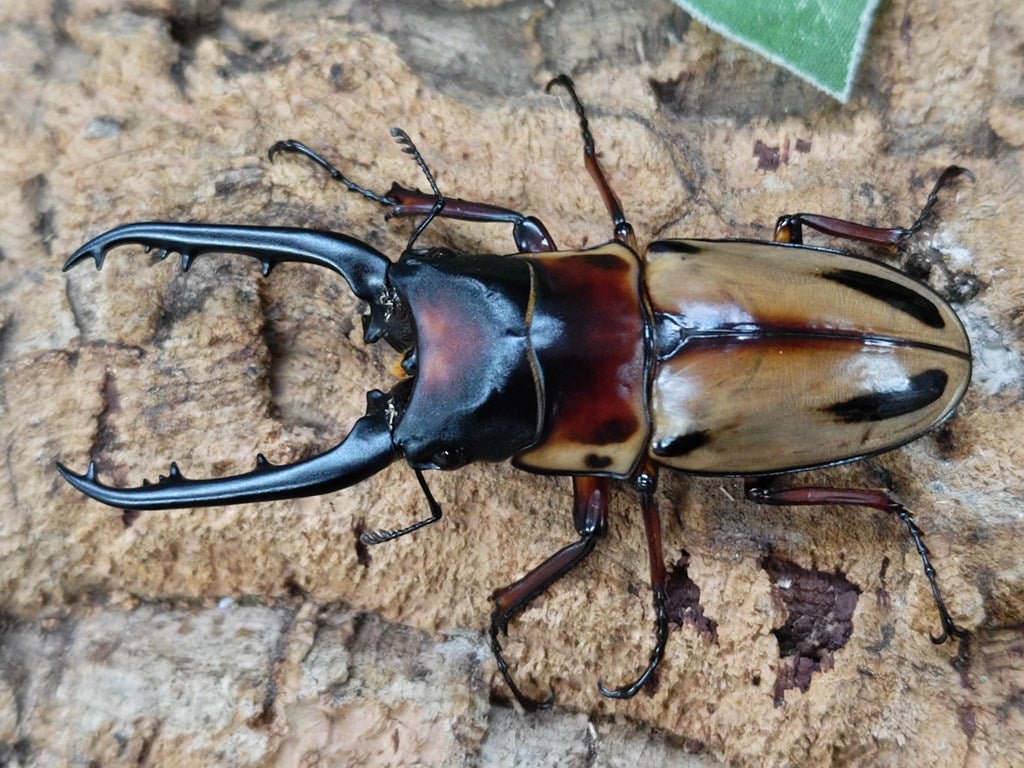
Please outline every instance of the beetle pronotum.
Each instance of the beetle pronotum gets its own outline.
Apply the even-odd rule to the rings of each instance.
[[[264,276],[279,262],[307,262],[335,270],[370,308],[363,318],[366,343],[384,339],[402,355],[403,377],[389,393],[369,391],[366,411],[338,447],[291,465],[273,465],[260,454],[252,472],[218,479],[186,479],[173,462],[168,476],[139,487],[114,488],[98,481],[94,462],[83,475],[57,465],[64,478],[79,490],[108,505],[136,511],[227,504],[322,494],[357,483],[403,456],[412,467],[429,503],[430,516],[407,527],[362,534],[364,544],[377,544],[406,535],[442,518],[424,479],[423,470],[457,468],[472,461],[509,461],[528,472],[571,476],[574,494],[573,519],[579,537],[516,582],[495,592],[489,633],[498,668],[515,696],[528,709],[548,707],[554,700],[529,698],[514,682],[498,641],[513,616],[588,555],[606,530],[610,480],[627,481],[638,493],[647,540],[657,639],[646,668],[628,685],[599,689],[606,697],[631,698],[650,679],[663,656],[668,630],[660,523],[654,499],[659,469],[745,477],[747,499],[769,505],[860,505],[896,514],[913,538],[938,609],[943,633],[933,641],[966,636],[947,611],[920,531],[908,510],[887,491],[828,487],[779,487],[781,474],[846,462],[893,449],[922,435],[952,413],[970,383],[971,357],[968,338],[954,310],[929,288],[881,262],[802,243],[802,227],[890,248],[901,246],[929,218],[941,188],[966,170],[952,165],[940,174],[917,220],[908,228],[877,228],[821,215],[793,214],[778,219],[774,240],[657,240],[640,253],[633,231],[598,162],[585,111],[569,78],[563,75],[548,84],[567,88],[580,121],[585,162],[614,223],[610,242],[581,251],[558,251],[544,224],[510,209],[443,196],[409,136],[396,128],[391,133],[418,164],[432,187],[430,195],[395,185],[383,195],[357,185],[317,153],[297,141],[278,142],[268,153],[297,152],[322,166],[338,182],[400,216],[423,216],[397,263],[350,235],[304,229],[153,222],[123,225],[92,239],[68,258],[64,270],[92,257],[98,269],[110,248],[131,243],[182,254],[182,269],[205,252],[239,253],[260,259]],[[435,217],[510,223],[518,251],[512,255],[468,254],[441,247],[415,248],[416,240]]]

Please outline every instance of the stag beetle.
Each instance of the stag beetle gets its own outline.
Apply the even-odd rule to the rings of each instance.
[[[204,252],[238,253],[260,259],[264,276],[281,262],[304,262],[334,269],[370,308],[362,321],[367,344],[383,339],[400,353],[405,376],[389,392],[369,391],[366,411],[339,445],[320,455],[289,465],[273,465],[261,453],[252,472],[218,479],[187,479],[172,462],[169,476],[140,487],[115,488],[98,481],[94,462],[83,475],[57,464],[60,474],[77,489],[104,503],[133,511],[252,502],[327,493],[360,482],[404,456],[427,498],[430,516],[406,527],[362,534],[364,544],[380,544],[439,521],[443,513],[424,480],[424,470],[452,470],[475,461],[510,461],[527,472],[570,476],[574,486],[573,522],[579,537],[511,585],[495,591],[489,634],[498,668],[515,696],[527,710],[550,707],[555,697],[529,698],[514,682],[499,642],[511,618],[588,556],[606,530],[610,480],[625,480],[636,489],[646,533],[657,638],[646,668],[629,684],[599,691],[610,698],[632,698],[652,676],[663,655],[668,632],[664,566],[655,493],[660,466],[698,475],[728,475],[746,478],[746,498],[766,505],[857,505],[895,514],[906,527],[920,555],[943,628],[935,643],[966,635],[947,612],[921,532],[908,510],[886,490],[780,486],[780,475],[862,459],[912,441],[951,415],[970,383],[971,357],[968,336],[953,309],[932,290],[888,265],[841,251],[803,245],[803,227],[896,250],[929,219],[941,188],[967,170],[953,165],[940,174],[918,218],[908,227],[881,228],[802,212],[778,219],[773,242],[689,239],[654,241],[642,252],[599,163],[585,110],[567,75],[549,82],[567,89],[579,120],[586,166],[612,219],[614,235],[610,242],[580,251],[558,251],[542,221],[506,208],[443,196],[412,140],[398,128],[391,133],[418,164],[433,192],[428,194],[394,185],[383,195],[357,185],[317,153],[293,139],[276,143],[268,153],[295,152],[317,163],[345,187],[387,208],[390,216],[423,216],[397,263],[350,235],[307,229],[172,223],[132,223],[99,235],[69,256],[65,271],[91,257],[99,269],[109,249],[130,243],[181,254],[183,271]],[[511,224],[518,252],[508,255],[461,253],[445,247],[414,248],[417,238],[435,217]]]

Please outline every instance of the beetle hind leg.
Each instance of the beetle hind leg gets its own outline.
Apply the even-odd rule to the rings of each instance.
[[[900,248],[906,240],[919,231],[930,217],[937,202],[939,191],[962,174],[974,182],[974,175],[966,168],[953,165],[948,167],[940,174],[928,196],[925,204],[915,221],[908,227],[896,227],[886,228],[871,226],[824,215],[801,213],[782,215],[776,222],[774,237],[775,242],[803,244],[803,225],[831,236],[844,239],[856,240],[891,249]]]
[[[932,643],[941,644],[952,636],[964,642],[969,635],[968,631],[956,625],[947,608],[939,587],[928,549],[923,540],[923,533],[913,519],[911,512],[893,497],[889,491],[881,490],[818,487],[775,488],[777,476],[746,479],[745,492],[747,498],[758,503],[783,506],[823,505],[862,506],[893,514],[903,522],[912,538],[923,565],[939,615],[942,631],[939,636],[931,636]]]
[[[650,569],[652,597],[656,618],[656,643],[646,668],[634,681],[626,685],[611,689],[606,688],[600,678],[597,685],[601,694],[609,698],[624,699],[633,697],[647,684],[662,660],[668,635],[668,621],[666,609],[665,570],[662,550],[659,512],[654,497],[657,479],[656,470],[652,468],[645,468],[638,476],[636,486],[639,493],[647,543]]]
[[[525,609],[530,602],[586,558],[595,547],[597,539],[605,534],[607,522],[608,482],[605,478],[585,477],[574,477],[574,524],[580,538],[557,552],[516,582],[494,592],[492,596],[494,603],[489,632],[492,650],[500,673],[520,704],[528,711],[550,708],[555,699],[553,691],[542,701],[525,695],[513,680],[498,637],[499,633],[507,637],[509,620]]]

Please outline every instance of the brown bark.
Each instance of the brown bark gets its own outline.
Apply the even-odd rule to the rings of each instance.
[[[28,4],[0,0],[0,382],[0,499],[0,761],[13,764],[508,765],[520,744],[525,765],[635,762],[773,764],[1015,765],[1024,761],[1024,660],[1024,479],[1022,187],[1024,6],[1007,0],[960,5],[916,0],[882,6],[851,103],[844,107],[657,1],[526,5],[494,2],[178,3],[166,1]],[[613,495],[611,530],[593,556],[512,624],[506,651],[525,687],[560,695],[556,714],[523,718],[487,696],[506,695],[483,639],[493,587],[509,583],[573,538],[569,482],[486,465],[430,478],[446,519],[414,536],[379,547],[361,564],[353,528],[398,526],[426,513],[412,472],[398,466],[344,493],[292,502],[125,517],[76,494],[55,475],[55,459],[81,470],[91,456],[105,479],[134,485],[177,460],[188,477],[247,471],[259,450],[277,463],[332,446],[361,412],[365,389],[390,386],[391,352],[361,345],[357,303],[327,271],[288,265],[264,280],[255,262],[221,255],[199,258],[187,275],[132,248],[112,253],[103,269],[59,273],[64,257],[91,235],[132,220],[214,221],[320,227],[348,232],[397,257],[410,230],[296,158],[264,159],[273,141],[291,136],[321,150],[367,187],[425,184],[386,132],[398,124],[415,139],[445,192],[538,214],[563,248],[601,243],[612,229],[583,165],[576,121],[566,102],[541,87],[562,70],[576,78],[606,170],[639,237],[770,237],[776,216],[801,209],[881,225],[911,223],[937,170],[955,161],[978,176],[943,197],[935,224],[915,241],[909,266],[956,300],[975,348],[975,381],[955,420],[915,444],[873,460],[812,475],[814,484],[892,486],[923,526],[952,614],[973,633],[967,664],[953,668],[955,648],[930,644],[938,621],[916,553],[898,523],[870,510],[764,509],[742,501],[742,482],[663,476],[659,497],[676,619],[655,689],[624,703],[601,699],[595,678],[617,685],[641,670],[654,640],[642,530],[635,493]],[[511,251],[509,228],[439,221],[423,238],[469,251]],[[826,608],[811,643],[793,619]]]

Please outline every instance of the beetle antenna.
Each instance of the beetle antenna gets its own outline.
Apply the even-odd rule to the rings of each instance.
[[[405,250],[411,250],[415,242],[432,220],[440,213],[444,206],[446,200],[441,193],[431,172],[418,150],[406,132],[400,128],[394,126],[390,132],[400,146],[403,152],[412,156],[426,177],[429,184],[436,197],[436,201],[432,209],[412,233]],[[425,484],[420,475],[420,483],[425,489]]]
[[[418,530],[441,519],[443,510],[433,496],[427,484],[422,471],[416,468],[415,473],[421,489],[425,496],[430,510],[431,516],[404,528],[392,530],[380,529],[373,531],[365,531],[359,535],[360,542],[366,545],[374,545],[390,541]]]
[[[380,195],[350,180],[338,169],[324,157],[299,141],[289,139],[277,142],[268,149],[268,158],[272,163],[276,154],[283,152],[291,152],[303,155],[326,170],[334,180],[340,183],[350,191],[361,195],[379,204],[390,208],[394,205],[394,201],[385,196]]]

